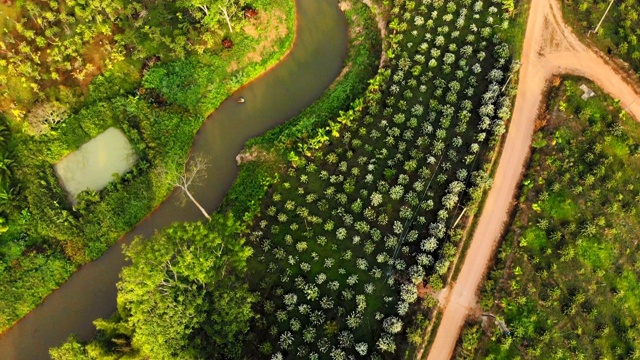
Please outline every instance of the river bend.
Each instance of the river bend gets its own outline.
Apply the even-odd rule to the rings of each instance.
[[[259,135],[296,115],[320,97],[340,72],[346,57],[348,40],[346,19],[339,9],[337,0],[296,0],[297,23],[295,40],[290,53],[273,68],[226,99],[206,121],[196,135],[192,148],[193,154],[203,154],[212,159],[204,185],[191,191],[208,212],[214,212],[237,176],[236,156],[242,149],[247,139]],[[178,194],[174,192],[162,205],[125,235],[100,258],[80,268],[61,287],[46,298],[43,303],[0,336],[0,359],[49,359],[48,349],[63,343],[70,334],[77,334],[80,339],[89,339],[95,332],[92,320],[108,317],[116,311],[116,286],[121,268],[126,264],[121,248],[135,237],[141,235],[146,237],[176,221],[191,221],[201,219],[202,215],[193,204],[179,205]],[[236,100],[241,95],[247,101],[239,105]]]

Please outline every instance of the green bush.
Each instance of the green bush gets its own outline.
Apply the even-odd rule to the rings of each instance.
[[[229,64],[255,48],[256,40],[238,32],[234,40],[236,45],[231,51],[211,49],[198,53],[185,53],[176,60],[162,43],[145,41],[146,33],[139,36],[126,32],[117,37],[135,36],[139,41],[132,57],[114,64],[112,69],[95,78],[88,88],[86,98],[70,96],[81,91],[72,86],[66,95],[71,114],[68,118],[37,138],[22,131],[22,124],[10,124],[15,138],[15,176],[18,189],[16,209],[1,215],[7,229],[0,238],[0,308],[5,309],[0,318],[0,332],[37,305],[45,296],[62,283],[77,266],[97,258],[119,238],[164,200],[172,188],[154,169],[170,160],[186,159],[195,134],[208,114],[216,108],[231,92],[279,60],[293,43],[294,7],[292,2],[284,0],[262,0],[256,5],[270,10],[279,8],[287,17],[288,35],[273,46],[258,64],[252,64],[231,74],[227,72]],[[121,129],[132,144],[140,159],[132,171],[117,179],[97,194],[87,193],[80,196],[80,202],[72,208],[54,173],[53,164],[111,126]],[[173,13],[171,3],[160,3],[148,7],[150,12],[144,20],[157,21],[159,14]],[[141,81],[140,68],[148,54],[158,54],[169,61],[152,66]],[[37,262],[31,258],[34,251],[40,259],[50,260]],[[29,271],[43,282],[29,280]],[[170,16],[165,16],[161,21],[172,21]],[[57,92],[54,97],[61,97],[63,92]],[[27,272],[24,265],[31,266]]]

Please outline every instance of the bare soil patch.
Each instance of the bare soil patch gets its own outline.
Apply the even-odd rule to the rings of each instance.
[[[285,37],[288,33],[285,14],[280,9],[267,12],[260,12],[256,17],[251,20],[243,27],[243,31],[257,42],[255,49],[248,53],[245,58],[239,61],[233,61],[226,70],[230,73],[251,63],[258,62],[262,60],[266,53],[272,51],[275,43]]]
[[[243,151],[236,156],[236,162],[238,166],[244,163],[259,160],[272,160],[273,156],[264,150],[255,147],[248,150]]]

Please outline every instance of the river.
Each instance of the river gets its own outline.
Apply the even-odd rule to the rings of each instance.
[[[206,121],[196,135],[192,149],[194,154],[205,154],[211,161],[205,184],[191,191],[209,213],[218,208],[224,196],[237,176],[236,156],[242,149],[247,139],[259,135],[296,115],[320,97],[341,71],[347,52],[347,24],[344,15],[339,9],[337,0],[296,0],[297,21],[296,38],[291,52],[273,68],[226,99]],[[173,193],[164,203],[104,253],[102,257],[80,268],[57,290],[47,297],[41,305],[29,313],[0,337],[0,359],[48,359],[48,349],[63,343],[70,334],[77,334],[80,339],[89,339],[95,332],[92,320],[108,317],[116,311],[116,286],[121,268],[126,264],[122,251],[122,244],[127,244],[135,237],[141,235],[146,237],[176,221],[192,221],[202,218],[202,214],[191,202],[181,207],[177,193]],[[238,104],[236,99],[241,96],[247,100],[244,104]]]

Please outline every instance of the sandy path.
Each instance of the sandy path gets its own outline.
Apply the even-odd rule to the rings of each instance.
[[[449,293],[449,297],[444,306],[442,319],[428,357],[431,360],[451,358],[460,332],[470,310],[476,306],[476,293],[489,265],[515,199],[516,189],[524,170],[532,139],[535,118],[542,103],[547,81],[554,75],[571,74],[583,76],[592,80],[613,97],[620,100],[622,105],[635,119],[640,120],[640,97],[619,73],[591,50],[581,43],[569,28],[563,23],[561,9],[556,0],[532,0],[522,56],[522,65],[519,76],[518,93],[511,122],[492,188],[489,193],[460,273]]]

